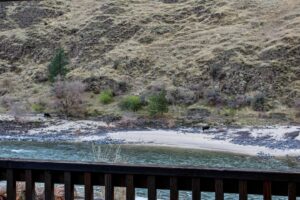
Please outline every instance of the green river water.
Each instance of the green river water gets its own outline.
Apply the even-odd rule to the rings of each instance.
[[[261,169],[300,171],[300,162],[295,158],[281,158],[255,157],[243,155],[187,149],[181,149],[165,147],[138,146],[128,145],[100,145],[89,143],[57,143],[4,141],[0,143],[0,158],[7,158],[35,159],[50,160],[80,161],[111,162],[139,164],[143,165],[150,164],[170,165],[187,166],[210,167],[240,168]],[[168,193],[163,191],[158,191],[158,199],[168,199]],[[209,193],[203,193],[203,199],[212,200],[214,195]],[[184,192],[179,196],[183,199],[191,199],[190,193]],[[147,194],[142,190],[137,190],[137,194],[141,200]],[[225,194],[225,200],[237,199],[236,195]],[[249,199],[257,200],[262,199],[262,196],[250,196]],[[283,200],[288,198],[280,197],[276,197],[275,200]]]

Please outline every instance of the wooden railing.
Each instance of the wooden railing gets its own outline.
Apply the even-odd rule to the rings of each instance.
[[[264,200],[271,200],[273,195],[287,196],[289,200],[296,200],[296,196],[300,196],[300,172],[284,172],[252,170],[212,169],[189,167],[143,166],[94,163],[45,161],[23,160],[0,160],[0,180],[7,180],[7,199],[12,200],[16,200],[16,181],[22,181],[26,182],[26,200],[33,199],[35,188],[35,182],[41,182],[45,183],[45,200],[54,200],[54,184],[64,184],[65,194],[65,199],[68,200],[74,199],[74,185],[84,185],[84,198],[87,200],[93,199],[93,186],[105,186],[105,196],[106,200],[110,200],[114,199],[114,187],[126,187],[126,199],[131,200],[135,199],[135,188],[148,188],[148,199],[152,200],[156,199],[157,193],[157,189],[165,189],[170,190],[170,200],[177,200],[179,197],[179,190],[192,191],[192,200],[201,199],[201,192],[215,192],[215,200],[224,200],[224,193],[234,193],[239,194],[239,200],[246,200],[249,194],[256,194],[263,195]]]

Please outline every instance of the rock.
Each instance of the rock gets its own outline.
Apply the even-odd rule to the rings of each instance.
[[[102,90],[106,90],[108,89],[110,90],[116,95],[124,94],[128,89],[129,87],[127,83],[123,81],[117,81],[106,76],[102,76],[98,77],[90,77],[84,80],[83,82],[87,85],[86,90],[86,91],[93,92],[96,94],[100,93]]]
[[[285,120],[283,121],[287,120],[287,115],[285,113],[281,113],[275,112],[277,113],[271,113],[269,114],[269,118],[279,120]]]
[[[6,89],[4,88],[3,88],[1,89],[0,90],[0,96],[3,96],[7,94],[8,93],[10,92]]]
[[[300,131],[293,131],[295,132],[285,133],[284,137],[287,139],[292,139],[292,140],[299,136],[300,132]]]
[[[204,108],[192,108],[188,109],[186,116],[189,120],[202,120],[210,116],[211,114],[212,113],[208,110]]]
[[[34,82],[39,83],[46,82],[48,81],[48,77],[46,73],[41,71],[37,71],[39,72],[35,72],[33,76],[33,78]]]
[[[53,18],[59,16],[60,16],[64,13],[58,10],[44,8],[39,6],[35,6],[31,5],[32,6],[26,6],[16,7],[18,8],[14,11],[17,12],[10,17],[18,24],[20,28],[25,28],[34,24],[41,22],[43,18]],[[37,4],[37,3],[38,2],[34,3]]]

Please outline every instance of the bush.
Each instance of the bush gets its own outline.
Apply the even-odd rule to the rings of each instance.
[[[240,95],[236,96],[228,100],[227,99],[227,104],[229,108],[235,109],[239,109],[243,107],[250,106],[252,101],[253,100],[249,97],[244,95]]]
[[[102,91],[99,96],[100,102],[104,104],[108,104],[112,102],[113,100],[113,94],[111,90],[104,90],[106,91]]]
[[[31,105],[31,108],[34,112],[39,113],[43,113],[45,110],[45,105],[41,103],[35,103]]]
[[[134,112],[139,110],[142,106],[142,101],[140,97],[138,96],[129,96],[125,97],[121,102],[120,105],[119,105],[122,110],[125,110],[134,111]]]
[[[151,116],[158,115],[158,114],[161,115],[164,113],[168,112],[168,103],[166,97],[166,93],[164,92],[160,92],[159,94],[153,95],[149,97],[148,104],[148,111]]]
[[[267,109],[267,100],[264,94],[260,93],[256,95],[255,95],[252,100],[251,105],[252,109],[256,111],[266,111]]]
[[[220,65],[212,65],[214,66],[210,66],[209,71],[210,75],[214,81],[217,80],[220,76],[222,69]]]
[[[205,96],[204,96],[208,105],[215,106],[224,104],[226,101],[222,96],[220,91],[218,91],[220,90],[210,89],[205,92]]]
[[[76,117],[82,116],[85,112],[85,107],[86,105],[84,101],[83,94],[85,90],[85,86],[82,82],[78,81],[66,81],[58,80],[54,83],[53,87],[54,105],[54,107],[58,112],[63,114],[67,116]]]
[[[51,62],[48,67],[48,72],[49,80],[52,82],[54,82],[56,77],[59,76],[63,78],[65,77],[68,72],[67,68],[66,70],[66,66],[68,63],[68,58],[67,58],[63,49],[59,49],[53,58]]]

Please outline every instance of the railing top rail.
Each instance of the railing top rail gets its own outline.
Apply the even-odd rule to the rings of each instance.
[[[104,173],[121,174],[144,175],[169,176],[185,176],[196,177],[219,178],[244,179],[249,180],[263,180],[267,179],[271,181],[291,181],[300,182],[300,170],[290,171],[278,171],[243,169],[214,168],[191,167],[185,166],[170,166],[148,165],[114,164],[87,162],[56,161],[42,160],[34,160],[12,159],[0,159],[0,169],[22,169],[59,171],[80,172]]]

